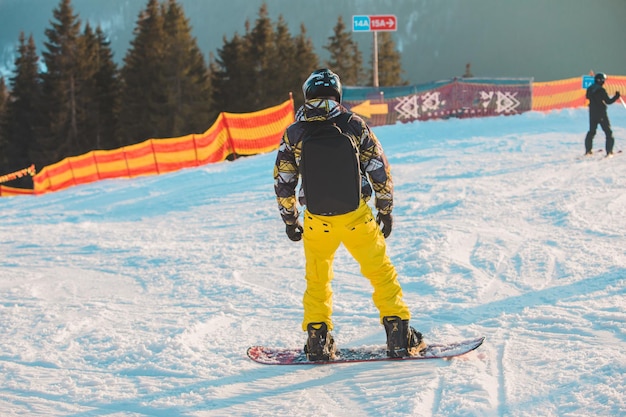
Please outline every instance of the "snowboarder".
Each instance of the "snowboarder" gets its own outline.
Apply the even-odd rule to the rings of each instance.
[[[425,345],[421,334],[409,325],[410,311],[404,301],[396,270],[386,252],[386,240],[392,229],[393,185],[389,166],[380,143],[365,121],[341,105],[342,87],[339,76],[326,68],[312,72],[302,86],[305,102],[296,112],[296,121],[286,129],[277,153],[274,171],[275,188],[280,214],[286,226],[286,233],[292,241],[304,240],[306,290],[303,297],[304,314],[302,328],[308,335],[305,351],[309,360],[316,361],[333,359],[335,349],[334,341],[330,332],[333,328],[332,316],[332,299],[333,259],[338,246],[342,243],[360,265],[361,271],[373,287],[373,300],[387,335],[387,355],[392,358],[418,354]],[[341,142],[341,134],[353,142],[352,155],[356,154],[356,183],[344,179],[351,176],[349,152],[331,147]],[[326,152],[309,145],[319,139],[313,136],[325,126],[331,126],[338,140],[326,142]],[[295,191],[300,177],[303,181],[298,194],[298,201],[304,208],[304,224],[300,223]],[[375,193],[376,219],[368,203],[373,192]],[[345,163],[337,168],[332,162],[345,152]],[[359,188],[356,203],[352,207],[348,196],[354,194],[354,186]],[[320,187],[323,177],[334,179]]]
[[[586,93],[586,97],[589,101],[589,124],[590,126],[585,139],[585,155],[592,155],[593,139],[596,133],[598,123],[604,132],[606,137],[606,143],[605,145],[607,157],[613,156],[614,137],[613,137],[609,119],[607,113],[607,105],[615,102],[620,96],[619,90],[611,99],[608,95],[603,86],[607,78],[604,73],[597,73],[594,78],[594,84],[587,88]]]

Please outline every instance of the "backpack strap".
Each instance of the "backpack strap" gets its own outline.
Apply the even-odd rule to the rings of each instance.
[[[353,114],[354,113],[348,112],[344,112],[335,118],[334,123],[334,124],[338,126],[342,132],[346,133],[346,130],[348,130],[349,123],[352,118]]]
[[[330,119],[307,122],[309,124],[315,124],[315,129],[310,132],[310,136],[314,136],[320,130],[329,126],[330,125],[334,125],[338,127],[341,133],[345,133],[348,129],[349,125],[349,121],[352,119],[353,113],[349,112],[344,112],[335,117]]]

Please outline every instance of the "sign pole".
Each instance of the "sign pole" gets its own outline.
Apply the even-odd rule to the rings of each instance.
[[[395,15],[353,15],[353,32],[373,32],[372,79],[374,87],[379,87],[378,58],[378,52],[377,31],[397,31],[397,19]]]
[[[378,50],[377,35],[377,31],[373,31],[373,66],[372,70],[373,80],[373,86],[375,87],[379,87],[378,61]]]

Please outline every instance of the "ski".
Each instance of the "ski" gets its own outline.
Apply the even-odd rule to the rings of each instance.
[[[623,151],[621,150],[614,151],[611,155],[606,155],[603,149],[597,149],[599,150],[595,150],[592,154],[584,154],[576,158],[579,160],[602,160],[613,157],[619,155],[623,153]]]

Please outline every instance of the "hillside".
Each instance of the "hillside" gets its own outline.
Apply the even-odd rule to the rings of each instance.
[[[375,128],[391,162],[395,185],[395,221],[388,248],[413,314],[412,324],[431,342],[486,335],[485,345],[464,357],[447,361],[291,367],[265,366],[251,362],[244,353],[250,344],[301,347],[306,339],[300,328],[304,262],[301,244],[287,240],[273,193],[272,170],[275,154],[266,154],[152,177],[104,181],[37,197],[0,198],[0,407],[3,416],[348,416],[626,416],[626,329],[626,253],[626,156],[581,158],[587,121],[585,108],[546,114],[529,112],[519,116],[425,122]],[[340,249],[335,260],[334,301],[335,339],[343,347],[384,344],[385,336],[371,299],[371,288],[345,250]],[[626,141],[626,111],[617,104],[609,109],[620,150]],[[603,148],[604,137],[598,134],[595,149]]]

